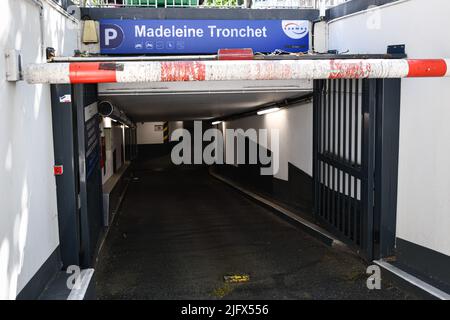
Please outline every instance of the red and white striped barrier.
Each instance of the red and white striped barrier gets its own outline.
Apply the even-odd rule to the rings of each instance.
[[[438,77],[450,77],[450,59],[425,59],[421,60],[407,59],[350,59],[348,60],[298,60],[208,61],[177,61],[109,62],[84,62],[62,63],[32,64],[27,67],[24,74],[26,81],[32,84],[45,83],[57,84],[96,83],[128,83],[151,82],[202,81],[247,80],[289,80],[312,79],[345,79],[378,78]]]

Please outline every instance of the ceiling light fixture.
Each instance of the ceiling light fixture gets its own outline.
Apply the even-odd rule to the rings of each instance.
[[[275,108],[264,109],[257,112],[258,115],[263,115],[279,111],[282,108],[277,107],[273,107]]]

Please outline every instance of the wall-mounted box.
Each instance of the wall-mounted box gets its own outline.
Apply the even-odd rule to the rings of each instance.
[[[8,50],[5,55],[6,80],[11,82],[15,82],[19,81],[23,79],[22,74],[22,60],[20,52],[17,50]]]

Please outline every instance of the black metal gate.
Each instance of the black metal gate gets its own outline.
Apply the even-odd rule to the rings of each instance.
[[[315,214],[317,221],[347,243],[353,245],[364,258],[371,259],[373,255],[374,187],[375,157],[375,113],[377,101],[377,80],[319,80],[315,82],[314,115],[314,132]]]
[[[399,139],[401,79],[380,79],[346,80],[317,80],[314,84],[314,144],[315,218],[318,223],[329,230],[345,242],[351,245],[367,260],[377,259],[392,256],[395,250]]]

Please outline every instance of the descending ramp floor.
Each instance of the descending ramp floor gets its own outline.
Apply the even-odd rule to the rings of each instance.
[[[383,290],[371,291],[366,288],[365,266],[358,258],[333,250],[226,185],[211,177],[203,167],[175,167],[167,165],[163,158],[156,161],[140,161],[136,166],[135,175],[139,180],[131,182],[122,207],[112,227],[101,252],[96,270],[97,296],[101,299],[333,299],[351,298],[360,299],[405,299],[414,297],[387,283],[383,283]],[[225,284],[222,277],[233,274],[249,274],[251,279],[247,283]]]

